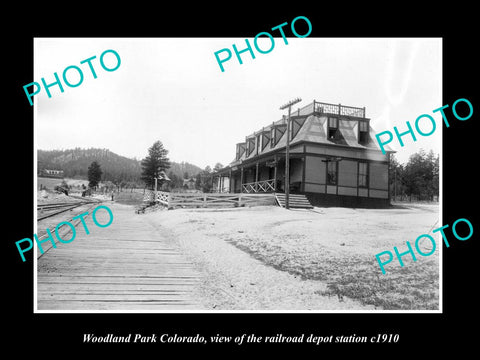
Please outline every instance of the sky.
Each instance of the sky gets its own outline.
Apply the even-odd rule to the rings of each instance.
[[[436,121],[437,129],[430,137],[417,136],[416,142],[406,135],[403,139],[406,146],[402,147],[396,141],[389,144],[396,152],[395,156],[402,163],[421,148],[441,153],[442,116],[431,111],[442,106],[442,38],[288,38],[288,46],[281,37],[275,39],[273,51],[262,55],[254,48],[255,59],[247,52],[242,54],[243,64],[239,64],[232,49],[232,43],[240,50],[246,47],[245,38],[35,38],[34,45],[34,81],[40,83],[43,77],[47,84],[54,82],[54,71],[62,80],[64,93],[56,86],[49,87],[52,97],[48,98],[44,88],[35,97],[35,148],[44,150],[99,147],[108,149],[122,156],[141,159],[147,155],[148,148],[159,139],[168,151],[170,160],[177,162],[185,161],[204,168],[219,163],[226,165],[235,159],[235,144],[244,141],[246,136],[279,119],[287,112],[278,107],[297,97],[303,99],[292,110],[315,101],[366,108],[366,115],[376,133],[398,127],[399,131],[407,131],[406,120],[413,125],[418,116],[429,113]],[[62,75],[65,68],[73,64],[83,71],[84,81],[77,87],[68,87],[63,82]],[[108,49],[116,50],[122,61],[117,70],[108,72],[101,67],[99,60],[101,54]],[[228,47],[234,56],[223,64],[225,71],[220,71],[214,52]],[[117,59],[110,53],[104,56],[106,67],[114,67]],[[87,63],[79,63],[93,56],[97,56],[91,62],[98,76],[94,79]],[[79,80],[76,70],[68,70],[67,77],[72,84]],[[269,38],[260,38],[258,44],[261,49],[269,49]],[[421,128],[426,132],[431,128],[425,123]]]

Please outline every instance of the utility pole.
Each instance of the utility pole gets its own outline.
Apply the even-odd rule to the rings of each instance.
[[[395,173],[394,171],[394,201],[398,200],[397,199],[397,178],[396,180],[397,174],[397,169],[395,165],[394,169]]]
[[[285,208],[289,210],[289,194],[290,190],[289,183],[290,183],[289,166],[290,159],[289,158],[290,134],[290,122],[291,110],[291,106],[301,101],[300,97],[290,101],[284,105],[281,106],[280,109],[281,110],[288,108],[287,128],[286,133],[287,136],[286,141],[286,146],[285,169]]]

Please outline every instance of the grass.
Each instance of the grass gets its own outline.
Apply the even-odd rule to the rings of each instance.
[[[407,256],[403,256],[404,268],[400,266],[395,258],[386,268],[386,274],[382,274],[374,255],[345,253],[341,256],[330,253],[326,248],[322,251],[306,251],[301,247],[287,251],[285,247],[261,240],[263,238],[249,239],[237,237],[229,239],[231,243],[265,263],[278,269],[299,276],[303,279],[308,279],[324,281],[327,285],[325,290],[318,291],[318,295],[329,296],[337,296],[340,300],[345,296],[357,300],[366,305],[372,305],[388,310],[435,310],[439,308],[439,280],[438,252],[429,257],[418,256],[416,262]]]
[[[282,271],[288,272],[302,279],[321,280],[317,294],[324,296],[336,296],[341,300],[345,297],[357,300],[363,304],[387,310],[435,310],[439,308],[439,250],[427,257],[417,256],[416,263],[408,254],[403,257],[404,267],[400,266],[396,258],[385,267],[387,273],[383,275],[374,255],[386,250],[393,251],[395,245],[402,252],[406,250],[405,240],[413,244],[419,235],[430,233],[438,220],[438,205],[412,203],[399,208],[379,209],[317,208],[313,211],[288,211],[275,207],[255,207],[221,213],[210,211],[166,212],[165,216],[171,217],[169,224],[182,229],[182,233],[192,239],[200,233],[228,242],[266,264]]]
[[[438,274],[436,261],[432,260],[420,259],[415,263],[411,263],[393,272],[387,270],[386,275],[382,274],[374,267],[378,265],[365,260],[354,265],[356,273],[341,272],[327,281],[327,290],[319,293],[323,295],[329,295],[346,296],[360,301],[364,304],[371,304],[389,310],[433,310],[438,309]]]

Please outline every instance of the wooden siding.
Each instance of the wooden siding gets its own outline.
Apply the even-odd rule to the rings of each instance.
[[[271,178],[269,172],[269,167],[263,166],[259,166],[259,175],[258,177],[259,181],[266,180],[270,179]]]
[[[369,193],[370,197],[377,198],[384,198],[384,199],[388,198],[388,191],[380,190],[370,189]]]
[[[358,196],[364,197],[368,197],[368,189],[366,188],[359,188],[358,191]]]
[[[327,193],[330,194],[336,194],[337,192],[337,186],[333,185],[327,185],[326,190],[327,188]]]
[[[303,169],[303,162],[299,159],[292,159],[290,162],[290,183],[302,181]]]
[[[320,184],[308,183],[306,182],[304,186],[305,192],[318,193],[325,193],[325,186],[324,184]]]
[[[388,190],[388,164],[370,163],[369,168],[369,185],[370,189]]]
[[[306,156],[305,165],[306,163],[305,174],[305,182],[307,183],[326,184],[326,177],[325,162],[321,161],[324,158],[311,156]]]
[[[343,160],[339,162],[338,185],[342,186],[357,187],[357,161],[347,160]],[[356,196],[356,191],[355,194]]]
[[[334,156],[359,159],[364,160],[382,161],[387,162],[388,160],[388,154],[385,155],[377,151],[372,151],[361,149],[355,149],[336,146],[328,146],[322,145],[306,144],[306,153],[319,154],[330,156]]]
[[[338,195],[345,195],[356,196],[357,194],[357,188],[355,187],[346,187],[338,186]]]
[[[325,157],[313,155],[306,155],[305,162],[306,166],[305,171],[305,176],[304,191],[310,193],[331,194],[338,195],[388,199],[388,164],[376,162],[367,161],[369,169],[369,188],[364,188],[358,187],[358,162],[363,160],[342,159],[338,164],[338,185],[326,185],[326,172]]]

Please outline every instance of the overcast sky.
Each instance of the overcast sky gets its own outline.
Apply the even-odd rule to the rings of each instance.
[[[405,148],[395,143],[390,144],[400,162],[405,162],[412,153],[422,148],[440,153],[441,149],[441,117],[431,112],[442,105],[442,43],[440,38],[308,38],[288,38],[288,46],[279,38],[275,38],[275,47],[268,55],[255,52],[256,58],[252,59],[248,52],[242,54],[243,64],[239,64],[234,55],[230,61],[224,63],[225,72],[221,72],[213,52],[236,45],[239,50],[245,47],[245,38],[35,38],[34,80],[40,83],[43,76],[48,84],[54,81],[54,71],[61,77],[66,66],[75,65],[83,69],[84,79],[80,86],[71,88],[64,85],[64,94],[55,86],[51,88],[52,98],[48,98],[44,90],[34,98],[36,109],[35,128],[37,148],[46,150],[95,147],[108,149],[122,156],[141,159],[147,155],[147,149],[159,139],[169,151],[170,159],[177,162],[185,161],[203,167],[219,162],[226,165],[235,158],[235,144],[244,140],[246,136],[281,118],[284,113],[279,107],[293,98],[302,97],[299,107],[315,101],[364,107],[375,131],[393,130],[393,126],[406,130],[406,121],[413,123],[420,114],[431,114],[437,121],[437,131],[429,137],[417,136],[417,143],[404,136]],[[115,72],[105,72],[100,65],[99,58],[104,50],[114,49],[121,56],[121,65]],[[96,55],[92,63],[98,77],[94,80],[87,64],[79,62]],[[116,64],[111,53],[104,58],[110,67]],[[269,39],[259,42],[261,49],[269,49]],[[75,70],[67,72],[72,83],[76,81]]]

